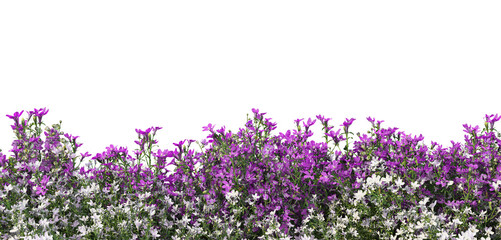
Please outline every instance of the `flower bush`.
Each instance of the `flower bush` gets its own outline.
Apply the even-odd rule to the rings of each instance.
[[[328,125],[329,120],[320,115],[316,116],[323,126],[325,142],[316,143],[307,139],[314,134],[308,129],[317,121],[310,119],[300,127],[301,119],[295,120],[297,129],[274,136],[270,134],[277,126],[256,109],[252,109],[254,115],[237,134],[226,132],[224,127],[215,131],[211,123],[202,130],[210,132],[209,139],[197,142],[202,152],[189,149],[194,140],[177,142],[175,151],[153,149],[157,141],[153,139],[160,127],[153,127],[143,130],[136,129],[139,140],[135,142],[139,147],[131,158],[126,148],[110,145],[105,152],[97,154],[92,158],[94,165],[79,166],[84,158],[92,156],[88,153],[81,154],[78,166],[76,137],[61,131],[61,123],[44,128],[45,141],[41,139],[43,118],[49,111],[44,108],[31,111],[27,120],[19,119],[24,110],[7,116],[15,122],[11,127],[18,138],[13,143],[10,158],[0,152],[0,233],[3,239],[249,239],[500,239],[501,218],[498,186],[501,182],[500,150],[501,136],[494,126],[501,116],[486,115],[485,127],[482,132],[465,124],[465,146],[451,141],[452,147],[445,149],[433,141],[431,148],[419,143],[425,138],[407,135],[395,128],[382,129],[380,121],[367,117],[373,128],[365,134],[356,133],[359,139],[349,149],[350,127],[355,119],[347,119],[336,132]],[[177,167],[169,176],[167,168],[170,164]],[[327,147],[330,142],[334,144],[333,148]]]

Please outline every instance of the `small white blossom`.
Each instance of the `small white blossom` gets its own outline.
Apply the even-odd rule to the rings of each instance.
[[[13,189],[13,186],[11,185],[9,185],[5,187],[5,189],[7,192],[7,193]]]
[[[492,183],[492,186],[495,190],[496,192],[498,188],[501,183],[501,180],[498,180],[494,183]]]
[[[388,175],[385,176],[385,177],[380,180],[384,183],[388,183],[387,184],[391,183],[392,180],[392,176]]]
[[[412,188],[415,189],[419,188],[420,186],[421,185],[417,182],[412,182],[411,185]]]
[[[226,195],[226,199],[232,203],[235,203],[239,196],[239,192],[235,190],[231,190],[233,191],[227,193]]]
[[[487,227],[489,228],[485,228],[485,231],[487,235],[491,235],[495,233],[493,232],[492,231],[492,227]]]
[[[396,184],[399,188],[404,185],[404,183],[400,177],[398,177],[395,183],[396,183]]]
[[[360,201],[364,198],[365,192],[361,190],[358,190],[357,194],[356,192],[355,195],[355,201],[356,203]]]
[[[151,231],[150,232],[153,238],[155,239],[161,236],[158,234],[158,230],[154,228],[149,230]]]
[[[463,233],[459,236],[458,240],[476,240],[475,235],[474,231],[473,233],[469,228],[467,231]]]

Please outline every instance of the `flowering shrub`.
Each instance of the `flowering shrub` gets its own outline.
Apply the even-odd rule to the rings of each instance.
[[[49,111],[45,109],[30,110],[28,120],[19,119],[23,112],[7,116],[16,122],[12,126],[17,138],[13,143],[13,156],[8,158],[0,152],[0,203],[0,231],[3,239],[25,238],[30,239],[111,239],[139,238],[184,239],[293,239],[395,239],[399,238],[426,239],[489,239],[501,236],[494,230],[501,228],[500,206],[498,186],[501,182],[499,159],[501,141],[493,126],[501,117],[486,114],[485,127],[482,132],[465,124],[465,147],[452,141],[452,147],[445,149],[433,142],[430,149],[425,145],[418,145],[424,138],[407,135],[394,128],[382,129],[380,121],[367,117],[373,128],[364,135],[356,134],[361,141],[355,141],[353,149],[349,149],[349,128],[355,119],[347,119],[336,132],[328,124],[329,120],[320,115],[316,116],[323,126],[325,144],[306,140],[314,134],[308,129],[317,121],[310,119],[300,127],[301,118],[295,121],[297,129],[274,136],[270,134],[277,126],[256,109],[252,109],[254,115],[237,134],[226,132],[224,127],[215,131],[211,123],[202,130],[211,132],[210,141],[197,142],[202,152],[196,153],[189,147],[195,140],[182,141],[175,145],[178,149],[151,151],[157,141],[153,139],[160,127],[152,127],[144,131],[136,129],[139,139],[134,158],[129,155],[127,148],[110,145],[105,152],[96,154],[92,159],[96,165],[78,168],[81,162],[89,153],[82,154],[77,166],[77,137],[61,132],[61,122],[45,128],[45,142],[41,138],[43,116]],[[176,170],[168,176],[167,165],[176,165]],[[331,141],[335,148],[327,148]],[[344,149],[338,145],[345,141]]]

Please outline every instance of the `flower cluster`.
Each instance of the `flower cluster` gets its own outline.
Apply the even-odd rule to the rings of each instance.
[[[93,158],[95,165],[87,164],[88,168],[76,166],[77,138],[61,131],[61,122],[45,128],[45,142],[42,138],[42,117],[49,111],[45,109],[30,110],[28,120],[20,119],[23,112],[6,115],[16,123],[12,126],[17,138],[13,143],[12,156],[8,158],[0,152],[0,232],[2,239],[107,239],[143,238],[180,239],[449,239],[484,239],[499,238],[501,226],[499,186],[501,182],[500,150],[501,146],[500,134],[494,128],[494,123],[500,120],[501,116],[487,115],[483,131],[465,124],[465,146],[451,141],[452,147],[445,149],[433,141],[431,148],[419,143],[425,138],[407,135],[396,128],[381,129],[381,122],[368,117],[373,129],[362,135],[357,133],[359,139],[349,149],[349,129],[355,118],[346,119],[337,132],[328,124],[329,120],[320,115],[316,116],[323,126],[325,142],[316,143],[307,139],[314,134],[309,129],[318,120],[295,119],[297,129],[274,136],[270,134],[277,126],[256,109],[252,109],[254,115],[237,134],[226,132],[224,127],[218,130],[211,123],[202,130],[210,132],[209,139],[197,142],[202,152],[191,151],[190,146],[196,140],[187,140],[174,144],[178,149],[152,151],[154,144],[159,143],[153,138],[160,127],[151,127],[144,131],[137,129],[139,150],[134,151],[136,158],[129,156],[127,148],[110,145],[105,152],[96,154]],[[177,169],[169,175],[167,165],[174,165]],[[81,154],[80,162],[92,154]],[[332,141],[334,148],[327,147]]]

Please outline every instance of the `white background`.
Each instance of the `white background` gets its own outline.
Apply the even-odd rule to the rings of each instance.
[[[0,7],[0,148],[7,154],[15,137],[10,126],[14,123],[6,116],[25,109],[24,119],[32,109],[46,107],[50,112],[42,119],[49,126],[62,120],[62,130],[75,136],[82,145],[78,152],[101,153],[111,144],[128,147],[131,157],[137,139],[136,128],[144,130],[152,126],[164,127],[157,133],[160,149],[175,150],[174,143],[187,139],[201,140],[210,134],[201,129],[211,123],[235,133],[245,125],[247,114],[252,117],[252,108],[257,108],[278,125],[273,135],[295,129],[294,119],[313,118],[319,114],[331,119],[336,131],[346,118],[356,118],[350,130],[365,133],[371,126],[368,116],[384,121],[382,128],[397,127],[405,133],[425,137],[423,142],[429,146],[432,140],[450,148],[452,141],[464,143],[463,123],[483,127],[485,114],[500,114],[501,46],[501,4],[497,1],[307,1],[88,1],[1,1]],[[312,128],[315,134],[309,140],[323,141],[320,120]],[[201,151],[194,142],[190,149]]]

